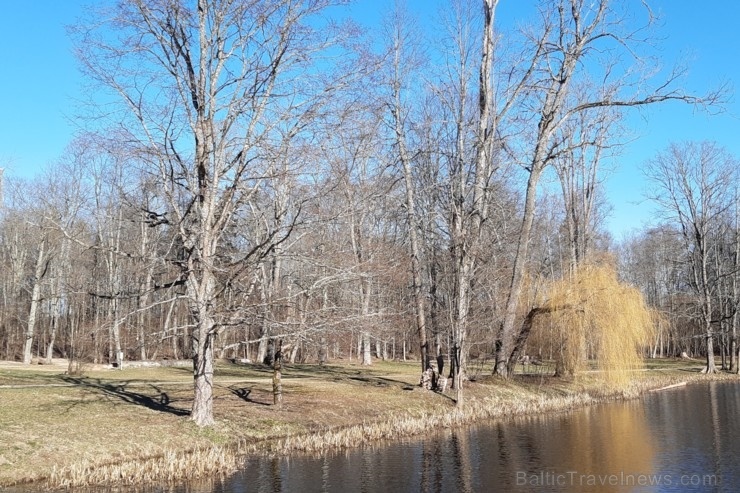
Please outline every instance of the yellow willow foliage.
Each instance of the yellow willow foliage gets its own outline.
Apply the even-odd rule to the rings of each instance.
[[[573,375],[583,368],[589,355],[594,358],[608,381],[617,385],[623,385],[629,381],[630,373],[642,365],[642,351],[651,341],[654,335],[654,316],[647,307],[639,290],[619,282],[614,268],[609,265],[584,264],[576,268],[571,275],[553,284],[549,291],[549,298],[542,308],[543,316],[537,318],[536,325],[541,328],[549,326],[556,345],[559,349],[558,363],[561,373]]]

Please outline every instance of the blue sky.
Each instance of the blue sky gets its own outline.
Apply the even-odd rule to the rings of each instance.
[[[75,131],[74,118],[76,101],[80,99],[81,82],[65,28],[82,13],[83,0],[35,0],[25,1],[2,0],[4,13],[0,18],[0,89],[4,105],[0,118],[0,167],[5,167],[8,175],[31,177],[60,156]],[[734,154],[740,157],[740,108],[734,96],[723,114],[710,116],[681,104],[669,104],[636,113],[629,119],[632,141],[612,165],[613,171],[607,181],[608,198],[614,208],[607,226],[618,239],[627,232],[640,228],[652,220],[653,211],[650,204],[641,203],[645,184],[639,170],[640,165],[672,142],[690,140],[714,140]],[[649,5],[662,17],[663,55],[667,66],[678,60],[688,60],[690,74],[685,87],[701,93],[727,79],[734,87],[740,88],[740,35],[736,34],[740,13],[740,2],[733,0],[708,0],[702,3],[686,0],[652,0]],[[366,24],[372,24],[390,4],[391,0],[358,0],[351,10]],[[407,0],[410,9],[421,16],[421,23],[429,21],[438,9],[431,4],[442,5],[444,0]],[[499,18],[503,22],[515,22],[522,0],[501,0]],[[620,0],[640,6],[640,0]]]
[[[27,177],[32,176],[44,165],[60,156],[70,139],[74,129],[71,119],[74,114],[75,99],[79,99],[79,77],[76,63],[71,52],[71,44],[66,36],[65,25],[73,22],[80,11],[76,1],[33,0],[29,1],[1,0],[3,12],[0,18],[0,92],[3,96],[3,109],[0,115],[0,166],[5,167],[8,174]]]

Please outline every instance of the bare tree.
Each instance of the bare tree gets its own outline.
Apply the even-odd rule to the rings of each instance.
[[[679,228],[681,241],[686,252],[691,276],[691,284],[699,300],[702,327],[706,343],[707,361],[704,373],[717,372],[714,357],[714,326],[719,322],[715,318],[716,308],[713,304],[721,282],[718,271],[712,268],[712,251],[719,236],[724,216],[733,206],[738,163],[728,152],[713,142],[674,144],[647,163],[645,172],[655,187],[650,196],[658,205],[666,218],[674,222]]]
[[[488,210],[488,185],[494,169],[493,154],[496,131],[493,115],[493,94],[494,22],[497,0],[483,0],[483,21],[480,25],[479,38],[472,41],[468,35],[478,19],[464,2],[454,2],[451,29],[454,34],[453,43],[448,56],[449,80],[442,82],[437,90],[446,119],[450,122],[449,134],[447,200],[451,281],[450,306],[451,337],[450,358],[450,373],[458,407],[464,404],[462,387],[466,365],[471,283],[475,270],[482,225]],[[478,95],[475,116],[470,115],[468,106],[473,90],[470,76],[476,69],[472,59],[475,53],[480,53],[480,64],[477,68],[478,80]]]
[[[614,144],[612,136],[616,133],[612,128],[618,125],[616,113],[610,108],[605,108],[592,115],[580,113],[562,128],[563,150],[552,160],[561,185],[570,264],[571,270],[587,257],[595,242],[599,224],[604,216],[601,170],[602,160]]]
[[[286,230],[271,230],[265,237],[253,238],[241,256],[225,259],[218,255],[223,236],[236,215],[278,172],[262,150],[278,134],[295,136],[306,128],[317,115],[319,101],[331,97],[325,75],[318,73],[313,62],[333,42],[335,29],[321,22],[317,15],[335,2],[328,0],[246,2],[227,0],[199,0],[194,4],[167,0],[118,2],[112,11],[98,17],[105,20],[77,30],[79,55],[89,75],[116,93],[125,106],[124,121],[130,133],[127,143],[148,172],[158,177],[167,210],[151,211],[176,232],[179,242],[180,277],[194,325],[192,336],[194,375],[194,402],[190,417],[200,426],[213,424],[213,343],[224,323],[215,307],[224,287],[219,281],[219,273],[237,264],[245,267],[230,272],[242,272],[265,254],[286,234]]]
[[[397,157],[402,170],[405,193],[405,209],[408,226],[409,249],[416,328],[419,340],[421,369],[422,373],[431,366],[427,338],[426,307],[422,266],[422,247],[419,231],[419,220],[417,212],[416,187],[413,172],[413,157],[409,148],[409,138],[408,133],[410,105],[407,100],[412,77],[420,77],[417,69],[420,64],[419,45],[413,40],[418,38],[418,33],[414,33],[412,21],[404,10],[397,6],[388,27],[388,40],[390,44],[390,54],[391,65],[387,83],[390,87],[388,105],[391,116],[391,126],[394,137]]]
[[[23,350],[23,364],[30,364],[32,359],[32,353],[34,337],[41,298],[41,290],[42,282],[48,271],[50,260],[48,256],[48,250],[47,239],[45,236],[41,238],[36,254],[36,258],[35,267],[32,279],[31,301],[29,311],[25,335]]]
[[[12,263],[13,276],[19,296],[22,289],[30,294],[29,304],[25,307],[25,324],[23,338],[22,361],[25,365],[32,362],[34,345],[39,346],[37,332],[41,306],[48,293],[49,276],[54,258],[56,246],[50,226],[45,219],[45,213],[42,195],[48,190],[42,176],[32,182],[19,181],[12,184],[11,193],[13,202],[20,212],[22,211],[25,228],[24,242],[16,236],[14,245],[10,246],[14,251],[11,255],[17,261]],[[31,260],[33,267],[27,270],[26,259]],[[27,282],[21,281],[25,275]]]

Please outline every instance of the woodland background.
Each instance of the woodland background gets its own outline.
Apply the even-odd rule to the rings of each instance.
[[[0,226],[0,359],[27,361],[64,357],[74,361],[122,365],[123,361],[194,358],[197,378],[211,373],[212,356],[272,363],[277,348],[288,362],[357,361],[369,366],[374,358],[419,359],[423,368],[439,354],[462,370],[509,374],[519,358],[556,359],[563,343],[545,322],[525,331],[527,316],[546,301],[551,283],[571,277],[580,264],[612,265],[620,280],[639,288],[655,316],[656,336],[644,350],[646,356],[721,355],[722,365],[736,369],[739,248],[737,159],[716,142],[680,142],[656,153],[643,169],[662,217],[661,224],[616,242],[603,227],[609,208],[603,193],[605,162],[616,163],[625,137],[625,115],[640,105],[687,103],[711,111],[728,98],[725,86],[694,94],[682,90],[683,67],[655,70],[659,43],[651,34],[652,15],[632,19],[615,1],[543,0],[536,16],[512,31],[496,31],[496,0],[457,1],[439,18],[439,36],[428,40],[401,5],[386,17],[383,35],[372,40],[349,19],[330,17],[343,3],[326,0],[238,2],[222,0],[187,2],[131,0],[107,7],[72,30],[81,66],[100,94],[79,112],[82,129],[61,157],[34,180],[5,180]]]

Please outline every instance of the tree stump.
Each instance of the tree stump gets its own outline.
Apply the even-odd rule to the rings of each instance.
[[[422,372],[420,381],[420,385],[423,389],[428,390],[433,390],[433,381],[434,373],[431,368],[427,368],[426,370]]]

